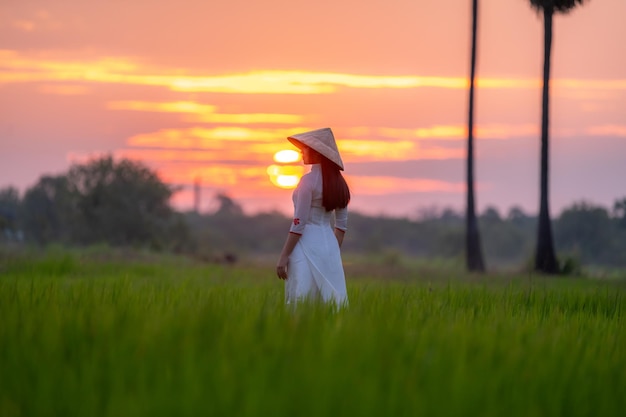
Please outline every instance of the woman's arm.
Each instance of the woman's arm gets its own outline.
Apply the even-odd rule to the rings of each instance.
[[[337,228],[334,229],[334,234],[337,240],[339,247],[341,248],[345,233],[345,231],[341,229]]]
[[[277,265],[277,274],[280,279],[287,280],[287,270],[289,258],[292,252],[299,240],[301,236],[300,234],[289,232],[279,258]]]
[[[335,226],[334,233],[340,248],[342,245],[343,240],[347,227],[348,215],[348,211],[347,207],[343,207],[345,208],[340,208],[335,210]]]

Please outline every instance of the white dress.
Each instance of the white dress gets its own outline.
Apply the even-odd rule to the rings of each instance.
[[[290,228],[290,232],[302,235],[289,258],[288,271],[288,278],[285,284],[285,300],[287,304],[295,304],[298,300],[307,299],[321,299],[325,302],[333,302],[340,307],[348,302],[344,272],[339,245],[335,236],[333,226],[345,231],[347,226],[347,208],[327,212],[322,204],[322,180],[321,165],[313,164],[310,173],[303,176],[293,194],[294,210],[294,218]]]

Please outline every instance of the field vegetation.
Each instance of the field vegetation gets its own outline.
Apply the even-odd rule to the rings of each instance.
[[[508,274],[468,275],[452,262],[411,261],[393,253],[377,258],[346,257],[350,306],[342,311],[320,304],[302,304],[293,310],[284,306],[282,283],[274,277],[273,259],[240,260],[236,265],[209,263],[179,256],[96,247],[74,250],[53,247],[43,250],[20,248],[0,251],[0,416],[260,416],[324,416],[328,415],[387,416],[620,416],[626,407],[626,275],[618,272],[601,277],[549,278],[533,274]]]

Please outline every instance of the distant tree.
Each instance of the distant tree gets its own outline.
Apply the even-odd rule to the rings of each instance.
[[[555,240],[559,248],[579,257],[585,262],[600,263],[611,260],[613,239],[614,232],[608,210],[603,207],[594,205],[587,202],[579,202],[564,210],[556,221],[555,228]]]
[[[7,211],[14,211],[18,209],[20,201],[19,191],[14,186],[11,186],[0,189],[0,210]]]
[[[145,243],[161,245],[173,215],[169,200],[173,193],[172,189],[161,181],[155,172],[139,162],[123,159],[117,163],[110,155],[84,164],[76,164],[71,167],[67,175],[68,188],[74,199],[77,210],[76,226],[74,230],[74,239],[81,243],[107,242],[114,245]]]
[[[416,218],[421,221],[429,221],[437,219],[439,217],[440,211],[437,206],[433,205],[434,206],[425,206],[417,208],[415,212],[416,214]],[[454,209],[449,209],[452,210]]]
[[[217,210],[215,214],[218,215],[239,216],[243,215],[243,210],[241,206],[234,200],[226,194],[222,193],[218,193],[216,196],[219,205]]]
[[[481,218],[489,222],[501,222],[502,218],[497,208],[493,206],[490,206],[485,209],[486,210],[482,213]]]
[[[549,209],[549,191],[548,187],[549,173],[549,90],[552,40],[552,25],[554,13],[568,13],[579,4],[583,4],[585,0],[530,0],[531,8],[543,13],[544,23],[544,57],[542,103],[541,141],[540,198],[539,219],[537,235],[537,243],[535,255],[535,270],[553,275],[559,272],[559,267],[555,252]]]
[[[0,232],[13,233],[17,230],[17,216],[20,204],[20,200],[19,191],[14,187],[7,187],[0,190]]]
[[[475,79],[477,40],[478,0],[472,0],[472,31],[471,52],[470,75],[469,100],[468,131],[466,173],[467,188],[466,203],[466,217],[465,244],[466,266],[469,271],[478,272],[484,272],[485,268],[481,245],[478,223],[475,210],[474,181],[474,101]]]
[[[523,231],[528,237],[529,241],[534,241],[536,236],[536,229],[537,219],[535,216],[531,216],[524,212],[522,208],[518,206],[513,206],[515,207],[511,207],[506,217],[506,221],[507,221],[514,226],[519,230]],[[531,255],[534,249],[534,242],[531,244],[532,250],[528,252],[529,257],[526,260],[532,259]]]
[[[515,222],[520,221],[524,221],[529,218],[529,217],[520,206],[515,206],[511,207],[507,215],[507,220],[509,220]]]
[[[463,224],[464,218],[462,212],[458,212],[451,208],[444,208],[438,216],[438,220],[439,220],[445,223],[452,224]]]
[[[20,209],[20,215],[21,223],[25,233],[26,239],[42,244],[53,242],[67,242],[71,241],[72,220],[75,216],[75,205],[69,193],[66,176],[61,175],[57,176],[42,176],[37,183],[26,191]]]
[[[617,221],[619,227],[626,229],[626,197],[615,201],[613,208],[613,214]]]
[[[616,252],[615,260],[615,264],[626,266],[626,197],[625,197],[615,201],[613,208],[613,220],[615,227],[615,246],[614,248]]]
[[[21,210],[27,238],[42,243],[54,241],[78,244],[107,243],[113,245],[146,245],[159,248],[172,244],[172,235],[180,239],[185,237],[184,224],[181,219],[177,219],[169,203],[173,190],[161,181],[155,173],[141,163],[123,159],[115,162],[111,155],[82,164],[74,164],[65,175],[42,177],[37,184],[26,192]],[[180,246],[181,242],[173,243]]]

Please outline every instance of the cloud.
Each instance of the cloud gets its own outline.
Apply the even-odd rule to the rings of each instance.
[[[428,147],[420,146],[419,141],[403,140],[396,141],[384,140],[370,140],[348,139],[338,140],[338,147],[345,158],[355,162],[377,161],[383,158],[388,161],[400,161],[410,159],[442,159],[459,158],[463,157],[464,153],[463,149],[451,149],[432,146]]]
[[[594,126],[587,129],[586,133],[593,136],[609,136],[626,137],[626,125],[604,125],[600,126]]]
[[[38,91],[44,94],[61,95],[73,96],[74,95],[84,95],[88,94],[91,90],[87,86],[81,85],[50,84],[41,85],[38,89]]]
[[[230,127],[218,127],[212,128],[196,127],[181,129],[162,129],[154,132],[132,136],[127,141],[128,145],[133,146],[191,149],[215,149],[227,143],[232,147],[232,142],[241,142],[250,145],[266,143],[289,146],[285,138],[296,131],[310,130],[310,128],[282,129],[267,129],[232,126]]]
[[[284,139],[295,131],[288,129],[255,129],[233,126],[229,127],[203,128],[197,127],[182,129],[164,129],[153,132],[132,136],[127,141],[128,148],[118,151],[137,159],[142,159],[161,162],[167,161],[172,162],[218,163],[235,165],[248,164],[257,164],[264,168],[273,161],[273,156],[276,152],[293,147]],[[310,130],[308,127],[297,130]]]
[[[435,125],[433,126],[414,128],[392,128],[388,127],[370,128],[358,128],[350,129],[349,132],[358,134],[360,136],[367,136],[380,137],[392,139],[411,140],[449,140],[458,141],[467,139],[467,125]],[[538,127],[534,124],[521,124],[517,125],[507,124],[480,124],[476,126],[475,134],[478,139],[507,139],[515,137],[524,137],[538,134]]]
[[[618,80],[604,80],[582,79],[556,79],[553,81],[555,87],[566,89],[579,90],[605,90],[609,91],[614,90],[626,90],[626,79]]]
[[[108,103],[107,104],[107,108],[115,110],[128,110],[135,111],[156,112],[189,113],[199,114],[208,113],[214,113],[217,108],[216,106],[187,101],[169,102],[158,102],[136,101],[113,101]]]
[[[404,178],[381,176],[347,176],[347,181],[350,187],[353,189],[354,193],[362,196],[375,195],[383,195],[391,193],[437,192],[454,193],[464,192],[465,188],[464,183],[457,183],[431,179],[411,178]]]
[[[233,164],[215,159],[205,159],[203,153],[191,152],[133,149],[117,149],[112,154],[115,159],[129,159],[143,162],[157,171],[162,180],[170,184],[192,184],[198,177],[206,185],[217,187],[228,187],[237,185],[256,186],[271,185],[267,172],[267,165],[257,164],[252,161],[242,161],[238,164]],[[72,163],[85,163],[96,158],[102,157],[108,154],[104,152],[92,152],[84,153],[73,151],[67,154],[66,159]],[[269,184],[261,184],[265,182]]]
[[[272,156],[276,151],[282,150],[280,146],[267,147],[259,144],[246,146],[241,149],[231,146],[226,146],[222,143],[219,143],[211,149],[183,148],[164,149],[142,148],[123,148],[116,150],[119,154],[133,159],[146,160],[161,162],[165,161],[170,162],[191,162],[207,164],[214,163],[219,163],[235,165],[248,164],[265,164],[272,161]]]
[[[108,57],[95,60],[56,60],[45,57],[32,57],[9,50],[0,50],[1,65],[5,71],[0,76],[0,83],[55,81],[87,81],[99,83],[133,84],[165,87],[173,91],[190,92],[209,92],[243,94],[320,94],[333,93],[338,87],[359,88],[385,88],[400,89],[424,87],[453,88],[465,88],[468,82],[463,78],[364,75],[301,71],[256,71],[240,74],[214,75],[210,76],[186,74],[182,75],[180,70],[169,70],[141,67],[133,59]]]
[[[34,21],[30,20],[22,19],[20,19],[13,22],[12,26],[17,29],[24,32],[31,32],[35,30],[36,25]]]
[[[400,89],[424,87],[451,88],[456,89],[465,88],[468,82],[463,78],[445,77],[395,76],[382,76],[300,71],[256,71],[250,73],[208,77],[190,77],[173,80],[171,88],[176,91],[219,92],[241,93],[252,94],[258,93],[269,94],[322,94],[335,92],[338,87],[359,88],[377,88]]]
[[[18,31],[30,33],[37,31],[52,31],[62,29],[63,25],[61,21],[53,17],[49,11],[41,9],[26,17],[22,17],[12,20],[11,26]]]
[[[127,145],[132,148],[171,150],[182,151],[178,155],[182,158],[185,152],[193,152],[197,155],[189,158],[197,158],[200,154],[204,160],[216,159],[225,160],[250,160],[263,161],[272,158],[273,154],[279,151],[293,147],[284,139],[296,131],[307,131],[313,128],[305,127],[290,129],[264,129],[233,126],[210,128],[197,127],[182,129],[163,129],[158,131],[132,136],[127,141]],[[396,138],[377,139],[361,138],[337,138],[338,147],[344,157],[354,162],[377,161],[384,155],[385,160],[434,159],[462,158],[465,154],[464,148],[453,149],[420,144],[419,140],[400,139]],[[160,160],[166,156],[159,156]]]
[[[277,152],[292,147],[283,139],[295,132],[311,130],[311,127],[299,127],[291,129],[277,128],[251,128],[240,126],[222,126],[210,128],[198,127],[165,129],[133,136],[127,140],[127,146],[135,150],[135,155],[157,160],[169,160],[234,161],[238,163],[246,160],[264,164]],[[355,163],[380,161],[382,157],[387,161],[464,159],[466,155],[464,143],[467,137],[465,127],[456,125],[445,125],[414,129],[378,128],[345,128],[345,134],[356,134],[357,137],[346,137],[342,134],[337,136],[338,146],[344,158]],[[514,137],[524,137],[536,134],[538,130],[534,125],[496,125],[478,126],[477,137],[483,139],[506,139]],[[193,105],[184,105],[175,108],[193,110],[203,110]],[[454,146],[439,146],[438,141],[453,141]]]
[[[203,92],[241,94],[330,94],[341,88],[366,89],[412,89],[421,88],[466,89],[469,81],[463,77],[443,77],[388,75],[369,75],[326,72],[266,70],[224,75],[202,75],[192,74],[180,69],[154,68],[140,63],[134,59],[109,57],[89,60],[68,60],[51,58],[45,55],[35,56],[10,50],[0,50],[0,83],[65,81],[141,85],[161,87],[180,92]],[[626,80],[595,80],[557,79],[552,82],[560,88],[575,89],[626,90]],[[479,78],[476,83],[480,88],[497,89],[535,89],[540,87],[537,79],[517,79]]]
[[[124,101],[114,101],[107,103],[107,108],[114,110],[123,110],[172,113],[180,113],[185,114],[184,120],[193,123],[201,123],[248,124],[299,124],[304,120],[304,116],[293,114],[257,113],[247,114],[226,114],[217,112],[217,106],[198,103],[190,101],[166,102]]]
[[[269,178],[266,172],[266,167],[258,166],[234,166],[214,164],[213,165],[199,164],[177,164],[173,165],[161,165],[156,168],[165,182],[175,184],[189,184],[196,178],[200,178],[203,184],[215,187],[245,187],[254,189],[263,184],[270,186]]]
[[[74,60],[50,59],[46,53],[33,57],[10,50],[0,50],[0,83],[47,82],[53,81],[78,82],[82,83],[87,81],[94,82],[129,83],[138,76],[129,73],[138,72],[138,64],[128,59],[107,57],[91,60],[78,61]],[[126,80],[125,76],[131,77]]]
[[[301,115],[289,114],[256,113],[252,114],[229,114],[206,113],[187,117],[184,119],[189,122],[217,124],[297,124],[302,123],[305,117]]]

